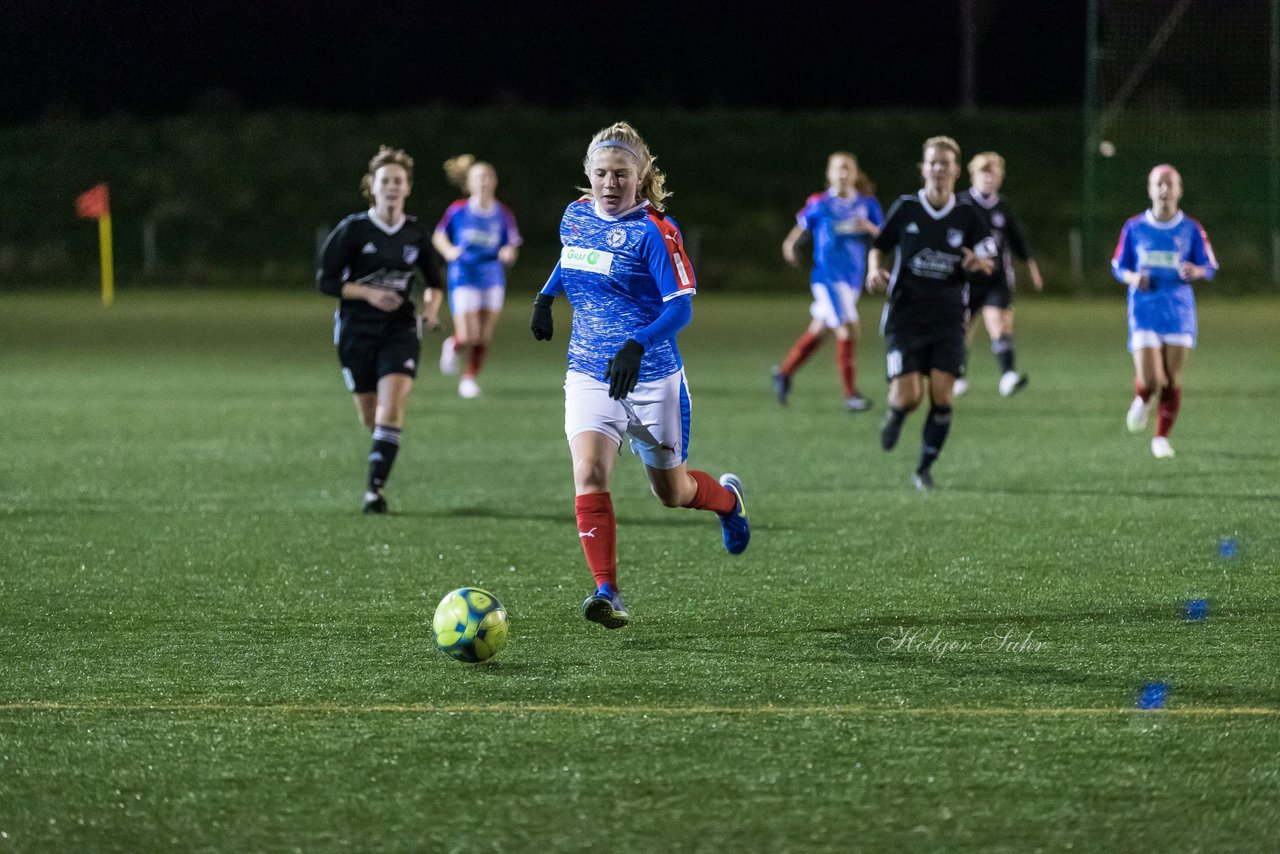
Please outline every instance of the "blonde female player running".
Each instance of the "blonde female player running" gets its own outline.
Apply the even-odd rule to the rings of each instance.
[[[468,399],[478,397],[481,391],[477,381],[505,299],[505,268],[515,263],[521,239],[512,210],[496,199],[497,175],[493,166],[465,154],[446,161],[443,168],[453,182],[468,192],[470,197],[453,202],[446,210],[432,236],[433,245],[449,263],[447,279],[450,309],[455,331],[443,342],[440,364],[443,373],[457,373],[459,350],[469,350],[469,357],[458,387],[460,396]]]
[[[535,302],[530,327],[536,340],[549,340],[553,333],[551,306],[555,296],[563,291],[574,308],[565,387],[565,429],[572,456],[578,536],[597,587],[581,606],[585,618],[610,629],[621,628],[630,620],[617,580],[616,525],[609,489],[611,471],[624,434],[643,463],[654,495],[666,506],[710,510],[720,515],[725,548],[734,555],[746,549],[750,536],[741,481],[730,473],[718,479],[686,465],[692,409],[676,335],[691,319],[696,282],[677,224],[664,213],[665,180],[641,135],[621,121],[594,134],[583,163],[591,189],[567,208],[561,222],[562,257]]]
[[[889,288],[881,327],[885,338],[889,411],[881,430],[882,447],[887,451],[895,448],[905,417],[922,402],[924,379],[928,378],[930,409],[923,429],[921,453],[914,477],[915,488],[924,491],[934,488],[931,470],[942,449],[951,425],[954,381],[964,373],[967,275],[977,272],[991,274],[996,247],[981,216],[970,206],[959,205],[953,191],[959,174],[960,147],[951,137],[937,136],[924,142],[921,172],[925,187],[916,194],[904,195],[894,203],[868,257],[868,289]],[[894,249],[898,255],[891,276],[884,263],[883,255]]]
[[[1043,290],[1043,280],[1019,220],[1000,191],[1005,175],[1005,159],[993,150],[976,154],[967,166],[972,187],[958,197],[961,203],[972,205],[985,221],[996,245],[995,268],[991,275],[971,274],[969,278],[969,299],[970,313],[965,346],[971,345],[977,324],[977,314],[980,310],[1000,372],[997,388],[1001,396],[1008,397],[1026,386],[1029,377],[1017,371],[1014,344],[1014,256],[1026,263],[1032,284],[1037,292]],[[953,392],[958,397],[967,391],[968,385],[966,378],[958,378]]]
[[[786,405],[793,376],[831,331],[836,336],[836,364],[842,382],[846,409],[854,413],[868,410],[872,403],[858,391],[856,376],[856,351],[859,334],[859,318],[856,305],[863,286],[868,242],[877,235],[884,218],[868,180],[861,174],[855,156],[847,152],[835,152],[828,157],[826,174],[828,190],[811,195],[797,217],[797,222],[783,242],[782,254],[789,265],[800,266],[797,246],[807,233],[813,236],[813,264],[810,278],[813,301],[810,310],[811,322],[773,373],[774,390],[780,404]]]
[[[1114,276],[1128,286],[1129,347],[1135,368],[1135,397],[1126,416],[1129,431],[1140,434],[1147,425],[1149,402],[1158,399],[1158,421],[1150,452],[1159,459],[1175,456],[1168,437],[1180,409],[1181,395],[1180,379],[1190,350],[1195,347],[1197,331],[1195,298],[1191,282],[1213,279],[1219,266],[1204,228],[1178,208],[1182,193],[1182,179],[1176,168],[1164,163],[1152,169],[1148,177],[1148,195],[1152,203],[1150,210],[1129,219],[1124,225],[1111,263]]]

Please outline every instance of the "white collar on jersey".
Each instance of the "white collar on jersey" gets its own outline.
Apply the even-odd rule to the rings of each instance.
[[[598,202],[593,200],[593,207],[596,214],[599,218],[608,221],[617,221],[647,206],[650,202],[646,199],[641,202],[632,208],[615,215],[610,215],[603,212],[600,208]]]
[[[368,211],[368,218],[378,229],[389,235],[395,234],[407,221],[407,217],[402,213],[400,219],[393,225],[386,225],[377,214],[375,208],[371,207]]]
[[[1171,229],[1179,225],[1185,217],[1184,211],[1179,210],[1169,221],[1161,221],[1156,218],[1152,209],[1148,209],[1144,214],[1145,221],[1152,226],[1161,229]]]
[[[971,187],[968,191],[969,195],[980,205],[986,209],[993,209],[999,202],[1000,198],[998,192],[994,192],[988,196],[984,196],[975,189]]]
[[[843,199],[852,202],[859,200],[860,195],[856,188],[853,191],[851,196],[845,197],[840,196],[834,188],[829,187],[826,192],[829,197]]]
[[[467,205],[470,210],[481,215],[491,215],[498,210],[498,203],[495,198],[490,207],[484,207],[477,201],[473,197],[469,197],[467,201]]]
[[[940,209],[935,210],[928,202],[926,190],[922,188],[917,194],[923,208],[933,219],[940,220],[952,211],[956,204],[956,200],[954,192],[949,198],[946,204]]]

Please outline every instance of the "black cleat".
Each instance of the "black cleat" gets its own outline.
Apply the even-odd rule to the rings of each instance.
[[[891,451],[896,447],[905,418],[904,416],[897,416],[892,410],[886,415],[881,428],[881,440],[882,448],[886,451]]]
[[[775,395],[780,405],[787,406],[788,397],[791,387],[791,381],[790,377],[783,373],[780,367],[775,366],[772,370],[772,379]]]
[[[927,492],[934,489],[935,485],[929,470],[925,469],[915,473],[913,480],[914,485],[916,489],[922,492]]]
[[[368,514],[384,514],[388,513],[388,506],[385,498],[383,494],[378,492],[366,492],[363,508],[363,513]]]

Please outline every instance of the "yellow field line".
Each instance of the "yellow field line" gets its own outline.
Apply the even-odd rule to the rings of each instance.
[[[1204,717],[1225,716],[1253,716],[1280,717],[1280,707],[1178,707],[1148,710],[1131,707],[890,707],[845,705],[825,706],[655,706],[633,705],[505,704],[381,704],[357,705],[313,703],[285,704],[157,703],[152,704],[74,703],[31,701],[0,704],[0,712],[42,711],[103,712],[253,713],[258,712],[285,714],[509,714],[514,713],[580,715],[678,716],[726,715],[749,716],[867,716],[888,715],[958,717],[1024,716],[1033,717],[1108,715],[1151,715]]]

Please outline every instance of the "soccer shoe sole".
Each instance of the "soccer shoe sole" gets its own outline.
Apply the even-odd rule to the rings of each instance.
[[[592,596],[583,603],[582,609],[583,615],[587,620],[598,624],[607,629],[617,629],[626,626],[629,621],[629,616],[626,611],[619,611],[615,609],[610,601],[606,598]]]

